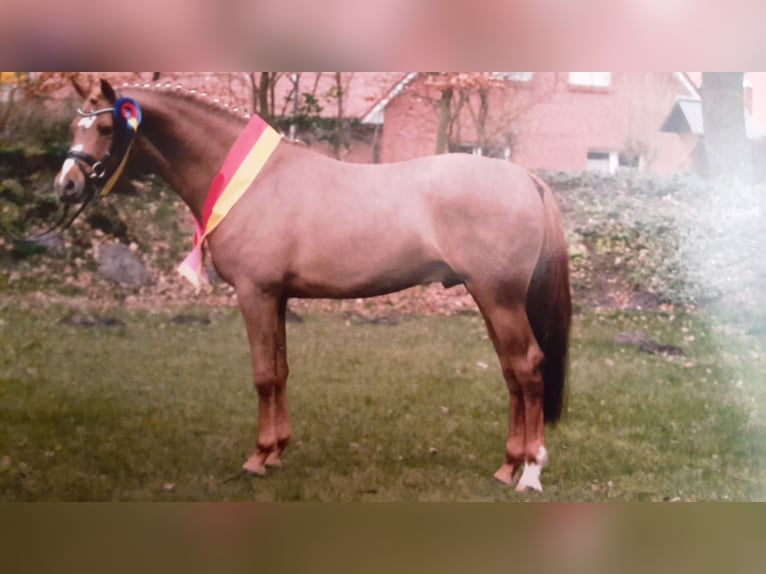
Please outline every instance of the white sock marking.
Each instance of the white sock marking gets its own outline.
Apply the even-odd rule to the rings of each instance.
[[[542,487],[540,477],[543,467],[547,464],[548,460],[547,450],[541,446],[536,457],[536,462],[526,463],[521,477],[517,486],[517,491],[534,490],[538,492],[542,492]]]
[[[530,489],[540,492],[542,492],[542,486],[540,480],[540,476],[542,468],[541,466],[535,463],[527,463],[525,465],[523,473],[517,487],[517,491],[524,491]]]

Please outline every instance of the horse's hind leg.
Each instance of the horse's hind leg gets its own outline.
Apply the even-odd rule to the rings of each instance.
[[[494,476],[505,484],[512,484],[514,473],[524,464],[524,471],[517,487],[520,491],[529,489],[541,491],[540,472],[548,460],[544,442],[543,381],[540,367],[543,359],[543,355],[534,336],[526,314],[525,305],[520,296],[518,301],[509,300],[505,297],[499,299],[495,290],[485,291],[475,289],[471,291],[481,310],[500,362],[510,395],[509,426],[505,462]]]
[[[265,461],[266,467],[281,467],[281,455],[287,447],[291,439],[292,434],[286,395],[286,383],[289,373],[286,348],[286,321],[287,299],[283,299],[279,302],[278,313],[276,359],[277,381],[274,392],[274,429],[277,439],[277,448],[269,453]]]
[[[285,395],[287,372],[284,319],[285,315],[285,301],[252,289],[243,289],[238,287],[237,292],[239,305],[244,318],[251,349],[254,383],[259,397],[258,435],[256,451],[243,466],[245,471],[258,475],[265,475],[267,466],[279,466],[281,453],[289,443],[291,432]]]

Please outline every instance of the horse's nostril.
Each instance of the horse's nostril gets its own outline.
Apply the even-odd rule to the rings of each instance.
[[[66,182],[65,189],[67,191],[73,191],[75,187],[75,185],[74,181],[70,180]]]

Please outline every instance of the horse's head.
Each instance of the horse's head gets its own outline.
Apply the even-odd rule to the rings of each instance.
[[[76,90],[85,100],[77,115],[71,125],[72,142],[64,164],[55,179],[55,190],[61,200],[68,203],[81,203],[93,193],[91,186],[95,188],[100,180],[104,178],[112,144],[114,131],[113,111],[116,100],[116,93],[108,81],[102,80],[99,87],[88,93],[75,83]]]
[[[119,98],[110,84],[105,80],[101,80],[100,85],[89,94],[75,84],[78,92],[85,100],[71,126],[72,142],[67,158],[55,180],[55,189],[61,200],[68,203],[78,203],[88,200],[100,189],[103,196],[109,192],[122,172],[131,149],[141,121],[141,111],[137,102],[129,98]]]

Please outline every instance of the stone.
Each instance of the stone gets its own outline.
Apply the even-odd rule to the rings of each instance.
[[[64,318],[59,322],[69,326],[85,328],[109,327],[116,328],[123,328],[127,326],[123,321],[118,318],[106,316],[101,316],[78,313]]]
[[[648,336],[642,332],[618,332],[613,339],[613,343],[619,345],[632,346],[637,347],[639,351],[650,354],[661,354],[673,356],[684,356],[684,352],[681,348],[671,345],[667,345],[661,344]]]
[[[147,286],[152,284],[152,280],[145,266],[138,257],[129,247],[122,244],[117,243],[102,245],[98,254],[99,276],[122,285],[135,286]]]

